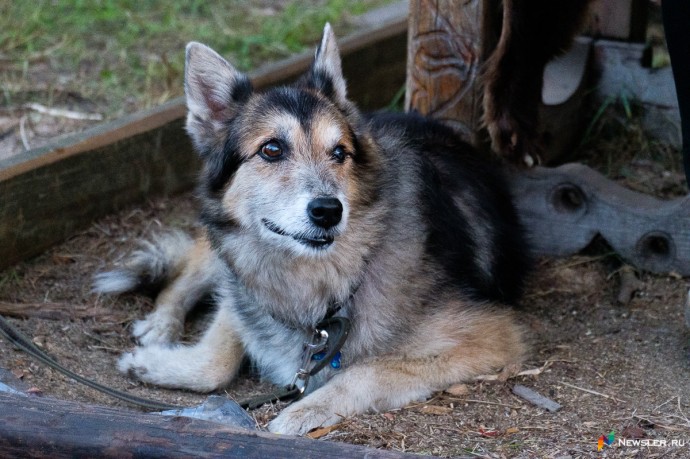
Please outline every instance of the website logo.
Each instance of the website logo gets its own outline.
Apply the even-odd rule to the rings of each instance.
[[[597,444],[597,451],[601,451],[603,449],[604,445],[611,446],[613,443],[615,439],[615,433],[616,432],[612,431],[607,435],[603,435],[599,437]]]

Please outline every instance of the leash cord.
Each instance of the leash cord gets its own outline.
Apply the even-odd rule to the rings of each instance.
[[[4,336],[8,341],[39,361],[72,379],[95,390],[130,404],[155,411],[181,410],[185,407],[154,401],[128,394],[100,384],[87,378],[80,376],[64,367],[39,348],[27,337],[13,326],[0,314],[0,335]],[[243,409],[253,410],[265,404],[280,401],[292,401],[301,397],[303,390],[293,384],[268,394],[254,397],[238,403]],[[348,319],[338,317],[326,319],[318,325],[326,327],[335,325],[339,328],[335,342],[329,349],[328,355],[309,372],[307,376],[312,376],[322,369],[332,356],[340,350],[347,337],[350,326]]]
[[[0,334],[5,337],[8,341],[36,359],[66,376],[75,380],[80,383],[98,391],[125,402],[145,408],[153,410],[175,410],[182,409],[183,407],[150,400],[128,394],[100,384],[79,375],[65,368],[35,345],[22,333],[13,327],[4,317],[0,316]]]

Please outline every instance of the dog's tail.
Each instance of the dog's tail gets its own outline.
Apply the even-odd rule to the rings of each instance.
[[[157,235],[148,241],[141,241],[140,248],[124,259],[121,266],[113,270],[99,273],[94,276],[92,290],[97,293],[115,295],[130,292],[143,292],[149,294],[156,294],[168,282],[179,274],[185,265],[187,256],[194,243],[191,237],[181,231],[175,231]]]

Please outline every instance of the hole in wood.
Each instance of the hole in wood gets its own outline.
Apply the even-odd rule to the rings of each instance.
[[[552,196],[552,205],[558,212],[567,213],[583,212],[585,209],[585,197],[581,189],[574,184],[566,183],[558,186]]]
[[[672,240],[668,234],[659,231],[655,231],[646,234],[638,241],[637,248],[639,255],[647,261],[657,264],[660,263],[666,264],[672,261],[673,257],[674,257],[675,247]]]

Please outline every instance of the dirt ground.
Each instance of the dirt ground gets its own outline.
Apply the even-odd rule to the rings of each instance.
[[[319,441],[338,441],[409,452],[446,456],[551,458],[580,457],[690,457],[690,387],[686,383],[690,370],[688,335],[684,319],[684,304],[689,282],[678,276],[637,273],[639,283],[631,300],[624,305],[617,302],[624,265],[605,249],[591,249],[588,254],[557,260],[540,260],[519,313],[532,338],[532,356],[522,369],[533,372],[501,382],[483,380],[456,387],[454,393],[438,393],[430,400],[385,413],[366,414],[345,420]],[[117,372],[114,363],[120,353],[134,345],[128,328],[133,320],[142,317],[152,306],[151,300],[131,295],[117,298],[99,297],[90,292],[91,275],[110,266],[134,246],[136,239],[167,227],[194,228],[195,220],[194,200],[190,194],[168,199],[159,199],[105,218],[45,254],[0,273],[0,307],[21,305],[22,313],[11,321],[65,366],[98,382],[141,396],[184,405],[198,405],[206,397],[186,392],[160,389],[135,382]],[[35,388],[41,395],[116,406],[123,405],[43,366],[0,339],[0,366],[13,374],[5,382],[11,385]],[[682,177],[658,164],[629,159],[626,175],[617,178],[631,186],[642,182],[657,195],[666,195],[669,187],[682,190]],[[514,384],[522,384],[563,405],[554,414],[537,407],[510,392]],[[228,395],[240,399],[268,388],[251,375],[244,375],[227,390]],[[261,428],[279,411],[281,406],[266,406],[252,413]],[[627,446],[616,443],[621,438],[667,441],[667,446]],[[615,444],[597,453],[597,438],[614,431]],[[38,317],[54,310],[58,320]]]

